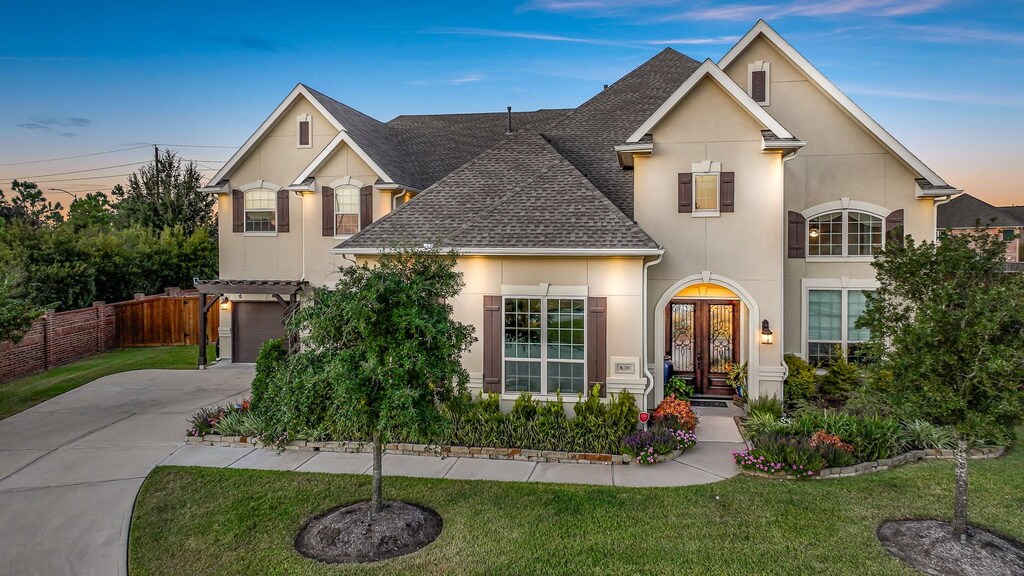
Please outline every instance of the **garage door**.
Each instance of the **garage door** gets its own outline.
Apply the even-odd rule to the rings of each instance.
[[[233,307],[232,338],[233,344],[232,362],[255,362],[259,349],[263,343],[270,339],[284,337],[285,331],[282,323],[284,308],[276,302],[234,302]]]

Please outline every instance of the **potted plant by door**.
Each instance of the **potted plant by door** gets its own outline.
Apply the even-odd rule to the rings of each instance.
[[[733,401],[738,405],[742,405],[745,401],[747,394],[747,363],[745,362],[742,364],[735,364],[731,365],[726,378],[727,382],[733,387],[734,391]]]

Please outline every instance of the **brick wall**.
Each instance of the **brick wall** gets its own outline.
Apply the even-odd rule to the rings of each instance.
[[[63,312],[48,311],[45,315],[34,322],[31,329],[20,343],[0,342],[0,384],[20,377],[77,360],[113,348],[116,343],[114,309],[98,301],[93,307]]]

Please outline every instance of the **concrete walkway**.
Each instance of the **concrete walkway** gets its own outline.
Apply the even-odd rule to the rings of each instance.
[[[745,448],[732,416],[740,413],[738,408],[696,408],[701,418],[697,428],[698,443],[679,457],[653,466],[613,466],[592,464],[544,463],[466,458],[384,454],[382,465],[386,475],[434,478],[528,482],[567,483],[637,487],[660,487],[705,484],[729,478],[739,472],[732,459],[731,451]],[[175,452],[163,464],[168,465],[220,467],[331,473],[371,474],[371,454],[326,452],[282,451],[236,447],[215,447],[189,445]]]
[[[202,407],[237,401],[247,395],[253,372],[251,365],[230,365],[203,371],[146,370],[107,376],[0,422],[0,575],[127,575],[127,534],[135,498],[145,476],[157,465],[185,465],[364,474],[370,469],[370,454],[324,453],[184,445],[186,418]],[[677,459],[648,467],[523,462],[386,454],[383,463],[385,474],[437,478],[576,483],[624,486],[676,486],[714,482],[737,474],[729,452],[744,447],[732,419],[733,409],[697,409],[702,418],[697,429],[698,444]]]

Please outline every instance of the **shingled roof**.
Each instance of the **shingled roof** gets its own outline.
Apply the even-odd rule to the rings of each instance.
[[[956,197],[947,203],[939,205],[937,216],[937,225],[938,229],[955,228],[972,228],[979,224],[988,227],[1024,227],[1024,219],[1014,214],[1015,209],[1009,210],[998,208],[968,194],[963,194]]]
[[[431,244],[440,249],[456,248],[465,252],[535,248],[559,250],[611,250],[653,253],[659,249],[658,244],[627,217],[566,159],[562,156],[539,134],[532,130],[522,130],[505,138],[497,145],[451,173],[407,203],[339,245],[335,250],[348,253],[371,251],[390,246]]]
[[[666,48],[655,56],[583,104],[544,133],[554,147],[582,173],[627,216],[633,218],[633,172],[620,168],[614,147],[622,143],[655,112],[657,108],[699,68],[700,63],[670,48]]]

